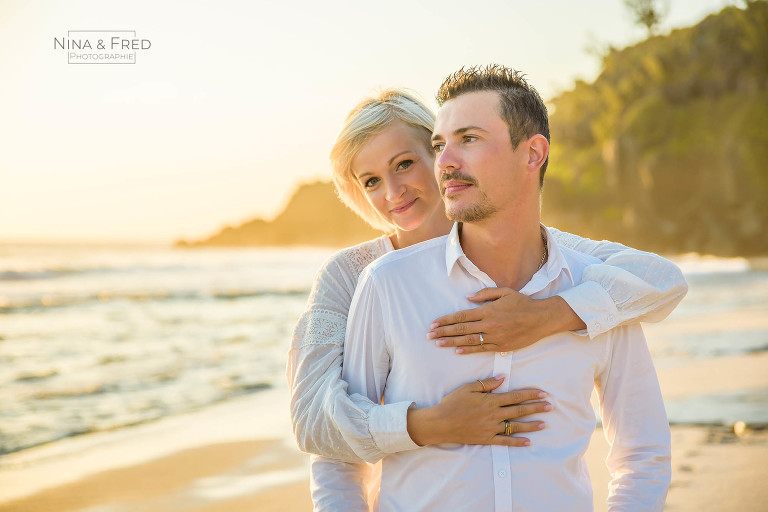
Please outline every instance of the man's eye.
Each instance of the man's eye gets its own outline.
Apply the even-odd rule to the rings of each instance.
[[[444,146],[444,144],[442,143],[435,143],[437,144],[433,144],[432,148],[435,153],[438,153],[443,150]]]
[[[466,135],[463,138],[465,143],[466,142],[473,142],[477,140],[477,138],[476,136]]]
[[[401,170],[405,170],[409,168],[413,163],[413,160],[403,160],[403,161],[399,163],[396,170],[400,171]]]
[[[373,177],[371,178],[370,178],[364,182],[364,187],[366,188],[370,188],[374,186],[375,186],[377,182],[378,184],[379,178]]]

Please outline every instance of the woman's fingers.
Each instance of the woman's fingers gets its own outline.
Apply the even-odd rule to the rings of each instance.
[[[489,392],[499,387],[504,381],[504,378],[501,374],[500,376],[485,378],[487,379],[479,379],[473,383],[469,383],[470,388],[471,391],[480,392]]]
[[[528,446],[531,444],[530,440],[524,437],[511,436],[507,436],[502,434],[496,434],[491,440],[489,444],[493,445],[497,445],[513,447],[521,447]]]
[[[546,423],[542,421],[531,421],[527,422],[515,421],[509,421],[511,433],[512,434],[531,432],[542,430],[546,427]],[[500,432],[504,432],[506,426],[504,422],[502,422],[500,428]]]
[[[500,408],[498,415],[505,419],[512,419],[524,417],[533,414],[547,412],[551,411],[552,407],[550,403],[546,402],[534,402],[530,403],[507,406]]]
[[[474,353],[489,352],[494,352],[499,351],[499,347],[495,344],[491,343],[484,343],[483,344],[471,345],[466,345],[460,346],[455,349],[455,353],[465,355]]]
[[[436,339],[435,342],[438,346],[445,347],[452,347],[477,346],[479,347],[488,343],[488,341],[483,333],[475,333],[477,334],[462,335]]]
[[[434,321],[430,327],[430,331],[426,334],[428,339],[435,339],[447,336],[459,336],[474,333],[481,332],[475,324],[482,319],[483,312],[482,307],[459,311],[439,318]]]
[[[485,288],[480,290],[473,295],[467,296],[467,299],[473,302],[485,302],[495,300],[514,291],[509,288],[498,288],[493,287],[489,288]]]
[[[497,434],[491,438],[490,444],[516,447],[529,446],[531,443],[528,438],[513,435]],[[525,422],[509,421],[511,434],[515,434],[540,431],[546,428],[546,423],[538,421]],[[500,425],[500,431],[504,432],[507,425],[503,422]]]
[[[533,389],[521,389],[502,393],[494,394],[494,397],[498,406],[508,406],[528,402],[537,401],[546,397],[547,393],[539,389],[531,388]]]

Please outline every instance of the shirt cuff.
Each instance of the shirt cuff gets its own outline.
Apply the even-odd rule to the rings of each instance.
[[[410,437],[407,430],[407,411],[416,404],[412,402],[399,402],[397,403],[387,404],[372,408],[369,417],[369,429],[376,445],[383,453],[393,453],[420,448]]]
[[[613,300],[607,291],[595,281],[586,281],[576,286],[565,290],[559,294],[586,325],[586,329],[573,331],[576,335],[588,336],[592,339],[612,329],[618,324],[619,313]]]

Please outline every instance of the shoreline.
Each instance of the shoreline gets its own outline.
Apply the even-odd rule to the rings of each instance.
[[[171,510],[191,512],[280,511],[311,510],[308,456],[298,451],[292,439],[276,438],[234,440],[202,444],[192,443],[186,448],[136,463],[106,465],[86,475],[58,485],[43,486],[30,494],[8,501],[6,481],[0,488],[0,512],[75,512],[79,511],[120,512],[164,512]],[[758,512],[768,496],[768,488],[762,485],[761,467],[768,458],[768,431],[747,431],[738,437],[727,427],[692,427],[672,426],[672,481],[665,510],[682,511],[697,511],[737,509],[748,512]],[[599,427],[593,435],[586,457],[592,480],[596,512],[605,512],[609,477],[604,462],[608,448]],[[76,452],[63,455],[50,454],[36,465],[36,478],[50,477],[63,456],[70,463],[80,457]],[[141,447],[144,436],[152,436],[156,432],[137,432],[128,438],[93,444],[84,451],[96,450],[104,454],[104,449],[115,442],[128,452],[137,442]],[[216,423],[225,430],[229,418],[225,416]],[[239,406],[249,408],[254,403],[242,402]]]
[[[130,427],[72,437],[0,456],[0,512],[144,512],[172,510],[198,512],[254,510],[310,510],[308,456],[300,452],[293,441],[288,410],[288,392],[285,385],[232,399],[193,411]],[[757,512],[759,504],[768,503],[768,487],[762,485],[761,469],[768,457],[768,430],[762,424],[746,429],[742,436],[735,435],[732,425],[672,425],[673,474],[666,509],[675,511],[738,510]],[[694,360],[656,369],[665,400],[692,399],[736,391],[763,396],[768,386],[768,352]],[[608,476],[604,463],[608,448],[598,427],[585,457],[592,476],[596,511],[605,510]]]
[[[768,389],[768,350],[756,352],[690,360],[668,361],[667,365],[656,368],[665,401],[703,397],[710,395],[739,392],[762,391]],[[204,415],[210,410],[229,411],[237,403],[253,400],[258,408],[267,410],[281,400],[280,396],[284,393],[284,386],[274,387],[267,385],[254,392],[233,397],[197,408],[130,425],[73,435],[8,452],[0,455],[0,479],[7,460],[24,459],[31,455],[50,450],[54,453],[69,449],[67,445],[82,443],[88,445],[102,438],[107,439],[112,436],[118,438],[140,429],[153,429],[152,425],[160,425],[159,430],[163,431],[167,422],[171,423],[192,421],[196,415]],[[670,426],[715,427],[730,427],[745,418],[739,418],[732,421],[713,420],[695,421],[670,421]],[[750,427],[757,430],[768,428],[768,414],[767,419],[748,423]],[[759,320],[760,326],[768,328],[768,320]],[[643,329],[648,331],[654,328],[645,324]],[[719,379],[712,379],[711,375],[718,375]],[[691,393],[694,382],[696,393]]]

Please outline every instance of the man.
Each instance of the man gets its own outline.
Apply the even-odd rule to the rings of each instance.
[[[589,396],[597,388],[605,434],[612,447],[607,462],[612,478],[608,501],[610,510],[662,510],[670,478],[669,429],[654,368],[639,324],[617,328],[588,342],[574,333],[559,333],[515,352],[479,353],[460,356],[424,339],[433,318],[471,306],[466,297],[482,287],[507,286],[533,298],[549,297],[580,284],[582,270],[597,260],[556,245],[540,222],[540,194],[549,154],[548,112],[538,94],[517,72],[497,66],[459,71],[445,80],[438,93],[439,111],[434,131],[435,169],[449,218],[457,223],[450,234],[383,256],[362,273],[352,304],[346,338],[343,376],[349,383],[349,391],[386,403],[413,399],[420,406],[434,405],[447,393],[469,380],[502,374],[507,377],[499,391],[530,387],[545,390],[554,410],[533,420],[547,420],[547,429],[527,434],[532,441],[529,447],[512,449],[503,446],[437,445],[384,457],[378,510],[567,511],[592,510],[591,486],[583,457],[595,424]],[[359,467],[345,464],[339,471],[349,471],[350,481],[359,481]],[[362,491],[349,494],[351,502],[362,500]]]

